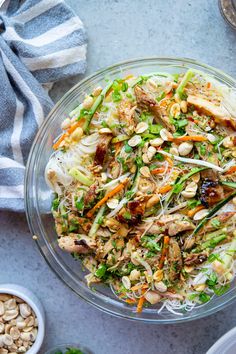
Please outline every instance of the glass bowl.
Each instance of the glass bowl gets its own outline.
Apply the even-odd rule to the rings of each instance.
[[[73,348],[78,349],[80,350],[82,354],[91,354],[93,353],[86,348],[77,344],[60,344],[46,351],[44,354],[57,354],[61,353],[64,354],[68,349],[69,348]]]
[[[185,313],[181,316],[163,310],[159,315],[156,308],[151,307],[143,309],[142,313],[136,313],[135,308],[119,300],[106,285],[98,285],[89,290],[84,279],[85,272],[82,268],[79,261],[75,261],[72,257],[61,250],[57,243],[57,237],[54,227],[54,222],[50,210],[52,198],[52,193],[44,180],[44,170],[52,151],[53,140],[60,134],[60,124],[77,105],[82,102],[85,93],[89,92],[98,85],[106,86],[105,79],[113,79],[130,74],[139,75],[157,71],[178,72],[185,72],[189,67],[204,71],[223,83],[231,87],[236,87],[236,81],[232,78],[219,70],[194,60],[177,58],[146,58],[123,62],[99,71],[87,77],[72,88],[55,106],[42,125],[34,141],[29,157],[26,171],[25,188],[26,213],[31,233],[38,236],[36,241],[40,251],[56,274],[76,293],[85,300],[107,313],[124,318],[151,323],[174,323],[187,321],[207,316],[221,309],[232,302],[236,298],[235,281],[229,291],[220,297],[215,297],[209,302]]]

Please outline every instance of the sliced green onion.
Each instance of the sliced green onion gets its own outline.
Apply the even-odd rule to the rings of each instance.
[[[91,186],[94,182],[94,181],[90,179],[82,173],[77,169],[75,168],[71,168],[68,173],[70,173],[68,174],[77,180],[84,185],[89,186]]]
[[[101,93],[96,99],[91,108],[90,112],[91,113],[87,115],[87,119],[85,123],[83,128],[86,133],[89,133],[89,126],[94,115],[97,109],[103,101],[105,97],[106,94],[109,90],[113,84],[114,83],[110,81],[107,86],[103,89]]]
[[[90,230],[88,234],[89,237],[91,237],[95,236],[96,233],[99,228],[101,223],[100,222],[100,221],[103,216],[106,206],[107,205],[103,205],[99,210],[95,218]]]
[[[176,93],[179,97],[180,99],[184,99],[185,97],[184,89],[188,82],[190,81],[194,74],[192,71],[193,70],[188,70],[185,74],[180,83],[177,89],[176,88]]]

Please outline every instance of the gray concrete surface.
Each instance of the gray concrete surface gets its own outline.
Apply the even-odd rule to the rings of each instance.
[[[31,288],[43,302],[47,317],[47,329],[43,351],[53,345],[64,342],[80,342],[89,347],[97,354],[202,354],[224,333],[236,325],[236,309],[234,305],[208,318],[185,324],[162,326],[149,325],[131,322],[114,318],[101,312],[85,303],[73,293],[54,275],[40,255],[36,246],[31,238],[25,218],[21,215],[16,215],[5,212],[0,214],[0,270],[0,282],[17,282]],[[139,0],[135,1],[129,0],[116,1],[108,0],[67,0],[68,4],[78,13],[86,25],[89,39],[88,54],[88,73],[115,62],[131,58],[151,55],[192,57],[222,69],[236,77],[236,33],[224,22],[219,13],[217,0]],[[80,79],[74,78],[56,85],[52,94],[55,100],[62,96],[64,92]]]

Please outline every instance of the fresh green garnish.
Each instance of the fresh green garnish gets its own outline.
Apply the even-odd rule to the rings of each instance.
[[[218,279],[215,273],[211,273],[209,277],[206,281],[206,283],[210,289],[216,288],[215,287],[217,283]]]
[[[122,92],[126,92],[128,89],[128,83],[127,82],[123,82],[121,88]]]
[[[210,262],[210,263],[216,260],[217,260],[222,263],[222,259],[221,259],[219,254],[213,253],[208,257],[208,262]]]
[[[68,173],[69,173],[69,175],[73,177],[75,179],[82,183],[83,185],[90,186],[93,184],[93,180],[90,179],[77,169],[74,167],[70,169]]]
[[[131,220],[132,216],[131,216],[130,212],[126,211],[125,213],[124,211],[123,217],[127,220]]]
[[[98,268],[95,273],[95,276],[99,278],[103,278],[105,275],[107,270],[107,266],[104,264],[100,264]]]
[[[78,211],[79,211],[83,210],[84,206],[84,197],[82,196],[81,198],[76,200],[75,205]]]
[[[184,186],[184,184],[182,183],[176,183],[173,188],[172,191],[173,194],[177,194],[181,192]]]
[[[128,153],[129,153],[133,151],[132,147],[128,145],[127,140],[125,143],[125,152]]]
[[[162,154],[158,153],[156,153],[154,157],[154,159],[155,159],[159,161],[164,161],[164,156]]]
[[[118,90],[114,90],[112,93],[112,96],[113,102],[117,102],[121,101],[121,95],[119,91]]]
[[[189,209],[193,209],[197,206],[201,204],[201,201],[194,199],[189,199],[187,202],[187,206]]]
[[[185,88],[187,84],[192,78],[194,74],[191,70],[188,70],[183,77],[179,85],[176,90],[176,94],[178,95],[181,100],[186,99],[186,95],[184,91]]]
[[[163,126],[160,124],[154,124],[150,125],[150,126],[149,130],[151,134],[158,134],[159,136],[161,129],[163,129]]]
[[[206,154],[206,146],[205,146],[201,144],[200,147],[200,154],[203,156],[207,155]]]
[[[214,292],[217,296],[221,296],[222,295],[229,290],[230,286],[230,284],[227,284],[218,288],[216,288],[215,287]]]
[[[52,202],[52,209],[54,210],[58,210],[59,205],[60,203],[60,199],[59,198],[55,198]]]
[[[202,291],[199,295],[199,299],[202,303],[206,303],[207,302],[211,299],[210,295],[207,294],[203,292]]]
[[[110,109],[109,108],[108,106],[101,106],[100,111],[105,113],[106,112]],[[108,125],[104,126],[104,127],[108,127],[106,126]],[[104,122],[105,123],[103,120],[102,125],[103,123]]]
[[[164,98],[165,98],[166,95],[164,91],[156,98],[157,102],[159,102]]]
[[[155,235],[153,236],[143,236],[141,239],[142,245],[146,248],[153,252],[159,252],[161,249],[160,245],[155,241],[156,236]]]
[[[81,349],[75,348],[67,348],[67,352],[66,350],[65,354],[83,354],[85,353],[80,350]]]
[[[119,156],[117,157],[117,161],[121,163],[123,171],[126,172],[128,171],[128,167],[126,163],[125,162],[124,158],[123,158]]]
[[[220,219],[212,219],[210,223],[211,223],[211,227],[212,226],[215,228],[219,228],[221,224],[219,220]]]

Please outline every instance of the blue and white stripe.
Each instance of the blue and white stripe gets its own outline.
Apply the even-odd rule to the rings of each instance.
[[[0,101],[1,105],[0,116],[0,209],[6,209],[16,211],[24,211],[23,190],[25,165],[32,142],[40,125],[54,104],[43,87],[51,87],[54,82],[85,71],[86,67],[86,35],[82,22],[62,0],[27,0],[23,2],[19,0],[6,0],[0,10],[0,27],[3,31],[0,36],[0,88],[1,92]]]

